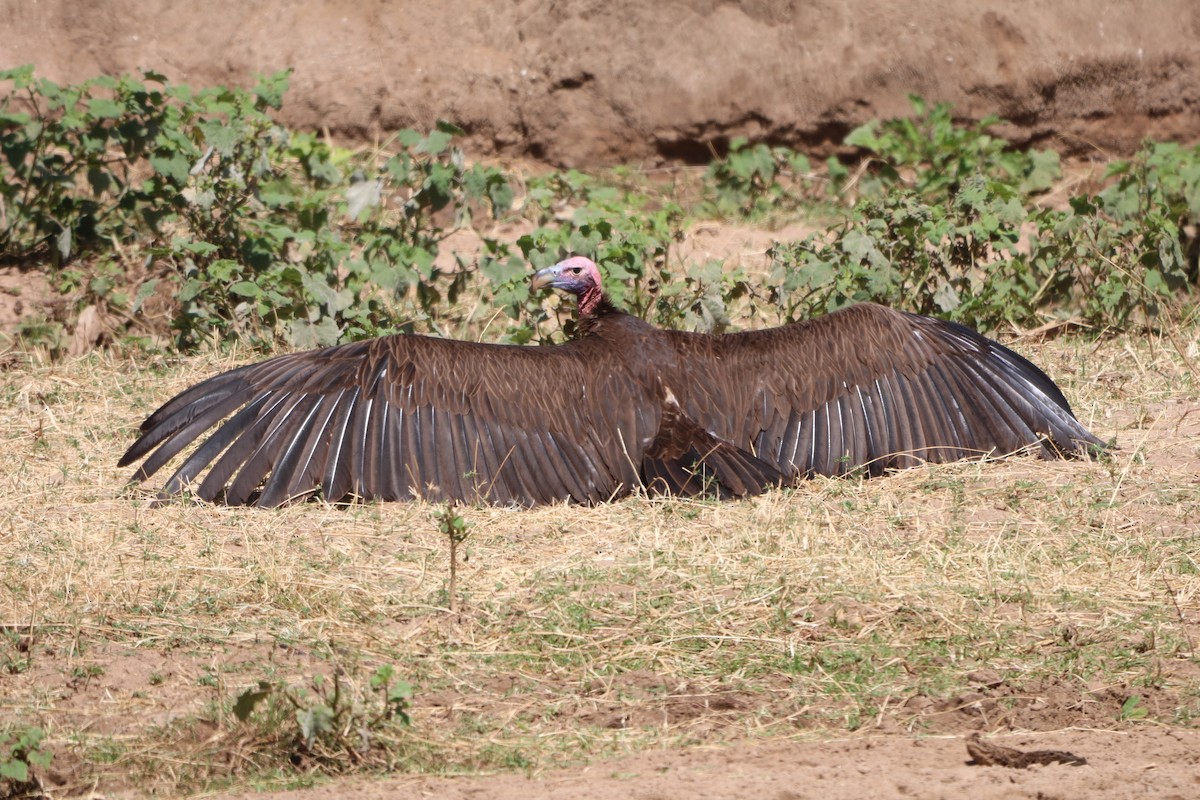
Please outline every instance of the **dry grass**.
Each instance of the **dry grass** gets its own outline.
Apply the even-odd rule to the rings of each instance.
[[[266,712],[239,724],[228,711],[238,693],[262,679],[312,687],[312,675],[339,672],[363,699],[370,674],[385,662],[417,687],[412,727],[379,726],[372,765],[452,772],[544,766],[626,750],[751,737],[839,734],[849,731],[1122,725],[1140,717],[1163,724],[1193,724],[1200,711],[1200,678],[1194,644],[1200,637],[1200,407],[1195,370],[1168,341],[1126,337],[1097,344],[1078,339],[1018,345],[1061,382],[1083,420],[1122,449],[1098,463],[1044,463],[1025,459],[924,468],[877,481],[819,481],[745,502],[721,503],[634,499],[598,508],[462,509],[472,527],[459,573],[458,613],[448,613],[448,544],[427,505],[397,504],[337,509],[311,504],[272,512],[184,505],[150,508],[113,465],[142,417],[172,393],[232,362],[211,359],[149,364],[103,355],[46,366],[32,356],[12,357],[4,377],[0,438],[8,457],[0,508],[0,719],[48,729],[59,783],[180,794],[229,780],[294,779],[291,718]]]

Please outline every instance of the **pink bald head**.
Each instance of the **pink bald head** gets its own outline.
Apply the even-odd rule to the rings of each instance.
[[[533,291],[548,287],[559,289],[576,296],[581,314],[589,314],[595,311],[603,300],[601,278],[597,265],[590,259],[580,256],[574,256],[537,272],[531,284]]]

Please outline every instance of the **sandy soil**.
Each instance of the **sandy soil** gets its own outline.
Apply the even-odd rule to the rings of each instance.
[[[350,796],[362,798],[436,797],[440,800],[467,800],[471,798],[517,798],[663,800],[670,798],[762,798],[766,800],[857,800],[874,797],[993,800],[1156,797],[1165,800],[1183,800],[1200,794],[1200,733],[1154,728],[1130,732],[1075,730],[1043,735],[1012,735],[995,738],[996,743],[1028,751],[1063,750],[1087,760],[1085,766],[1037,765],[1025,769],[977,765],[969,758],[962,737],[916,738],[896,736],[825,742],[789,742],[642,754],[581,768],[546,772],[534,778],[512,775],[342,783],[304,791],[223,796],[230,799],[317,800]]]

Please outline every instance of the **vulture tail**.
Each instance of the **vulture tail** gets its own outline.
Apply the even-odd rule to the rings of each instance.
[[[642,478],[646,487],[652,491],[682,496],[715,495],[723,499],[757,494],[788,482],[788,476],[775,467],[744,449],[711,434],[692,420],[682,415],[674,404],[667,404],[657,436],[645,452],[642,463]]]

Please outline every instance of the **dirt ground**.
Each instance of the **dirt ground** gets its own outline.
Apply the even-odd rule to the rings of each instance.
[[[618,163],[702,162],[739,134],[820,153],[832,151],[851,128],[869,119],[906,113],[908,92],[953,102],[963,116],[997,114],[1011,121],[1001,132],[1013,139],[1103,159],[1129,152],[1142,138],[1200,140],[1200,5],[1193,0],[1160,0],[1152,5],[1083,0],[1064,12],[1058,4],[1005,0],[981,8],[967,0],[756,2],[693,0],[657,3],[454,0],[437,3],[362,3],[339,0],[252,3],[213,0],[184,7],[169,0],[108,0],[83,7],[68,0],[0,0],[0,68],[32,61],[41,74],[63,82],[150,67],[192,84],[249,83],[251,72],[290,67],[296,71],[282,117],[293,127],[324,129],[352,141],[445,118],[465,127],[472,155],[587,168]],[[877,797],[1100,798],[1200,796],[1200,733],[1190,729],[1113,722],[1112,698],[1097,692],[1103,715],[1084,704],[1052,718],[980,718],[979,709],[998,708],[996,697],[964,696],[933,736],[916,737],[889,717],[856,738],[833,741],[791,740],[648,752],[557,770],[443,778],[355,779],[302,791],[230,795],[259,798],[587,798],[761,797],[777,800]],[[1009,748],[1066,751],[1087,760],[1087,765],[1050,764],[1019,768],[970,764],[964,737],[979,729]],[[686,252],[756,263],[776,234],[697,230]],[[23,293],[0,292],[0,312],[17,315],[44,295],[28,285]],[[1024,708],[1072,708],[1048,686],[1046,698],[1026,698]]]
[[[228,795],[228,800],[320,800],[343,797],[378,798],[424,797],[452,800],[537,797],[558,800],[666,800],[670,798],[762,798],[766,800],[861,800],[865,798],[907,798],[992,800],[1155,797],[1164,800],[1184,800],[1200,794],[1200,733],[1167,729],[1152,729],[1136,732],[1090,731],[1082,730],[1002,736],[995,742],[1027,751],[1063,750],[1086,759],[1086,765],[1035,765],[1026,769],[976,765],[967,754],[962,737],[915,738],[895,736],[821,742],[790,742],[645,753],[578,769],[548,771],[534,778],[512,775],[342,783],[305,791]]]
[[[908,93],[953,103],[963,116],[999,115],[1011,122],[1004,135],[1080,154],[1127,152],[1144,137],[1194,139],[1200,136],[1200,6],[1192,0],[1158,0],[1148,3],[1083,0],[1070,4],[1001,0],[981,6],[968,0],[831,0],[724,2],[717,0],[578,0],[568,3],[555,0],[445,0],[435,3],[329,0],[243,2],[214,0],[184,5],[168,0],[112,0],[83,4],[66,0],[0,0],[0,67],[33,62],[41,74],[62,81],[147,67],[193,85],[250,82],[250,74],[290,67],[296,70],[282,116],[289,125],[361,139],[446,118],[466,128],[474,155],[531,158],[565,166],[671,161],[704,162],[736,135],[814,150],[836,147],[851,128],[870,119],[906,114]]]
[[[849,498],[836,486],[707,507],[681,531],[671,515],[628,538],[629,517],[654,520],[659,512],[627,503],[591,509],[473,510],[472,521],[488,536],[475,544],[468,582],[486,593],[503,584],[498,609],[467,611],[457,623],[425,605],[438,571],[424,567],[419,553],[440,554],[427,514],[402,503],[352,516],[335,508],[295,507],[261,518],[227,509],[176,506],[138,510],[117,494],[126,472],[114,466],[129,427],[151,406],[138,392],[155,385],[155,399],[228,365],[188,359],[190,373],[163,376],[161,364],[71,358],[42,368],[15,355],[4,371],[16,412],[0,416],[0,439],[18,467],[0,504],[0,558],[6,585],[35,577],[46,588],[40,638],[25,645],[29,667],[0,675],[0,725],[10,697],[37,704],[59,729],[141,746],[147,731],[205,713],[213,671],[228,675],[227,695],[269,663],[286,675],[330,668],[312,646],[325,636],[414,653],[409,666],[453,643],[456,658],[428,658],[453,683],[419,691],[413,702],[413,737],[462,740],[472,719],[511,720],[513,732],[551,743],[604,738],[610,757],[535,760],[456,777],[355,777],[291,792],[203,793],[226,798],[591,798],[942,798],[1193,798],[1200,792],[1200,729],[1196,728],[1200,585],[1194,573],[1166,567],[1172,552],[1195,564],[1195,537],[1198,509],[1194,477],[1200,472],[1200,415],[1195,386],[1195,328],[1176,350],[1164,339],[1155,355],[1133,337],[1093,345],[1068,338],[1021,346],[1063,381],[1087,425],[1123,448],[1113,465],[1015,460],[983,469],[946,467],[941,480],[958,475],[971,502],[962,523],[974,550],[991,551],[998,541],[1027,541],[989,577],[958,576],[976,587],[1014,575],[996,591],[1089,592],[1104,586],[1094,609],[1029,611],[1013,601],[1008,631],[1027,638],[1029,657],[1095,640],[1102,659],[1124,650],[1154,657],[1153,675],[1022,676],[1023,659],[969,666],[965,691],[897,691],[848,737],[843,726],[820,724],[837,707],[780,672],[757,678],[750,687],[692,679],[669,663],[599,677],[624,629],[607,627],[587,665],[535,672],[486,667],[488,658],[515,645],[477,630],[550,611],[524,584],[499,573],[534,575],[546,565],[581,559],[590,571],[655,549],[660,532],[675,546],[703,549],[643,577],[648,589],[677,572],[687,580],[797,529],[808,530],[839,552],[882,545],[883,562],[852,558],[856,579],[888,586],[887,603],[813,599],[803,590],[805,613],[788,612],[801,647],[823,648],[843,625],[868,633],[906,612],[967,621],[899,567],[947,555],[944,533],[954,512],[953,490],[929,495],[913,472],[865,483]],[[51,796],[153,796],[153,777],[105,778],[93,795],[95,769],[76,762],[64,736],[48,778]],[[693,235],[689,251],[754,263],[766,234],[718,228]],[[1022,751],[1070,754],[1028,767],[969,764],[969,735]],[[576,590],[610,600],[625,615],[640,586],[616,577]],[[1069,544],[1107,531],[1115,548],[1075,562]],[[313,630],[297,648],[278,637],[300,635],[298,622],[273,617],[293,602],[316,607],[297,618]],[[1076,504],[1061,542],[1037,507]],[[0,602],[0,625],[15,633],[33,611]],[[757,635],[737,618],[720,622],[716,639]],[[181,731],[201,749],[218,731],[202,726]],[[882,519],[910,515],[889,547]],[[837,584],[835,569],[821,557],[820,586]],[[654,733],[689,746],[660,748],[647,743]],[[899,492],[895,505],[872,506],[875,493]],[[756,539],[731,535],[736,515]],[[1136,622],[1153,606],[1159,619],[1146,629]],[[1123,713],[1135,693],[1145,715]],[[484,729],[482,741],[503,739],[508,731]],[[953,568],[954,558],[932,563],[936,575]],[[359,611],[325,609],[344,598]],[[166,587],[166,607],[152,605]],[[1173,373],[1155,359],[1180,363]]]

